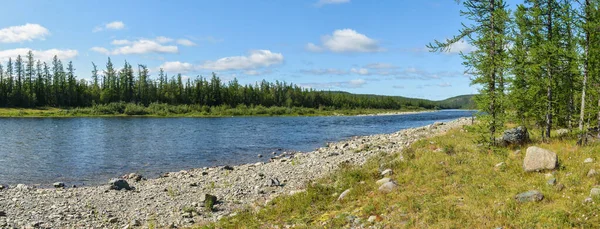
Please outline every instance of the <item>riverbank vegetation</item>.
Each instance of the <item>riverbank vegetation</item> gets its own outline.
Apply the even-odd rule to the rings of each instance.
[[[337,91],[319,91],[284,82],[270,82],[264,81],[253,84],[241,85],[236,78],[226,83],[214,74],[210,78],[200,77],[184,79],[181,74],[169,75],[161,69],[156,77],[151,76],[146,65],[137,65],[137,71],[126,61],[121,70],[117,70],[109,58],[104,69],[100,70],[93,63],[93,70],[90,75],[91,80],[78,79],[71,61],[66,66],[55,56],[50,64],[35,59],[31,50],[25,58],[18,56],[14,59],[9,59],[3,66],[0,62],[0,108],[29,108],[34,110],[22,110],[21,114],[34,114],[60,116],[63,112],[67,115],[194,115],[303,115],[320,114],[327,115],[336,113],[351,114],[361,114],[384,110],[392,111],[407,110],[472,108],[471,96],[461,96],[441,101],[434,101],[396,96],[360,95]],[[53,108],[62,108],[56,113]],[[11,113],[13,111],[5,111],[0,114]]]
[[[304,192],[276,198],[260,210],[248,208],[231,217],[227,217],[214,224],[199,226],[195,228],[280,228],[293,228],[344,228],[376,225],[380,228],[591,228],[600,225],[599,210],[596,204],[586,201],[592,187],[598,183],[598,176],[587,177],[589,169],[598,169],[597,163],[584,163],[586,158],[600,160],[596,154],[600,149],[600,145],[576,146],[576,135],[557,136],[553,131],[553,137],[543,144],[540,131],[531,132],[531,144],[496,150],[490,150],[466,139],[476,139],[479,134],[471,125],[463,129],[454,129],[443,135],[417,141],[401,152],[385,152],[373,157],[364,166],[341,165],[340,169],[329,176],[308,184]],[[526,149],[532,144],[562,154],[560,169],[547,173],[527,173],[523,171],[522,164]],[[514,199],[516,194],[535,188],[545,194],[542,202],[519,203]],[[375,182],[385,177],[392,179],[398,186],[394,191],[387,193],[378,190],[381,185]],[[349,193],[341,200],[337,200],[341,193],[349,189]],[[384,176],[381,171],[392,169],[392,175]],[[596,196],[590,200],[598,204],[600,198]]]

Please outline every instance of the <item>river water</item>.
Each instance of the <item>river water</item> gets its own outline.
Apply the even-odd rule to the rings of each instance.
[[[439,121],[447,121],[461,117],[471,117],[474,111],[454,110],[445,110],[436,112],[400,115],[376,116],[300,117],[242,117],[220,118],[59,118],[0,118],[0,184],[15,184],[19,183],[45,185],[58,181],[76,185],[105,183],[109,178],[133,172],[152,177],[164,172],[208,166],[231,165],[268,160],[271,152],[278,151],[311,151],[329,142],[347,139],[353,136],[392,133],[403,129],[427,125]],[[257,154],[263,154],[264,158],[258,158]]]

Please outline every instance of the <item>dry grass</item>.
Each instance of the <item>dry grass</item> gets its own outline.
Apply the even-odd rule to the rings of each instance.
[[[566,186],[562,190],[547,184],[546,173],[525,173],[521,167],[527,146],[500,149],[493,151],[480,148],[469,139],[476,139],[473,133],[463,130],[453,130],[445,135],[419,141],[403,152],[407,161],[399,160],[399,153],[378,155],[362,167],[344,166],[334,174],[310,185],[306,192],[294,195],[277,198],[260,211],[245,210],[232,217],[225,218],[213,225],[196,226],[200,228],[273,228],[277,225],[298,228],[344,228],[353,226],[353,216],[361,221],[355,225],[378,225],[384,228],[571,228],[596,228],[600,226],[599,207],[600,199],[594,199],[594,203],[583,204],[583,200],[589,196],[590,189],[600,181],[598,177],[590,178],[585,176],[591,168],[600,168],[597,154],[600,150],[600,145],[594,144],[584,147],[578,147],[573,139],[554,140],[548,143],[531,143],[558,153],[560,166],[554,173],[557,184]],[[379,172],[387,167],[394,170],[392,177],[400,185],[397,190],[388,194],[379,193],[375,181],[381,178]],[[535,189],[546,195],[543,201],[535,203],[518,203],[513,199],[516,194]],[[337,195],[349,188],[353,189],[344,201],[337,201]],[[584,158],[595,158],[595,163],[583,164]],[[375,223],[367,222],[367,218],[372,215],[378,216]],[[504,162],[505,166],[495,167],[499,162]],[[513,153],[519,148],[522,152],[518,154]]]

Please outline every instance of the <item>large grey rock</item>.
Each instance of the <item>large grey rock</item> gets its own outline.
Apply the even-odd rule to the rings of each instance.
[[[542,193],[536,190],[532,190],[527,192],[521,193],[515,196],[515,200],[522,203],[525,202],[537,202],[543,200],[544,196]]]
[[[384,193],[388,193],[394,191],[397,187],[398,185],[392,181],[390,181],[383,184],[379,187],[379,191]]]
[[[501,143],[506,144],[517,144],[519,145],[527,143],[529,140],[529,134],[526,127],[520,126],[515,128],[506,130],[501,138]]]
[[[377,181],[376,182],[377,185],[381,185],[383,184],[391,181],[391,178],[385,177],[387,178],[383,178]]]
[[[130,190],[133,189],[129,186],[128,182],[123,179],[115,178],[114,178],[109,181],[110,189],[115,190],[120,190],[124,189],[126,190]]]
[[[591,189],[590,192],[590,196],[600,196],[600,187],[595,187]]]
[[[555,169],[558,161],[558,157],[554,152],[541,148],[534,146],[532,146],[527,149],[523,164],[523,167],[526,172],[530,172],[546,170],[551,170]]]

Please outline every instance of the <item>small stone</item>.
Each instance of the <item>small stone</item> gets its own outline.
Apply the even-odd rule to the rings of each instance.
[[[258,158],[262,158],[264,156],[260,154],[257,155]]]
[[[495,165],[496,168],[504,167],[505,163],[503,162],[501,162]]]
[[[537,202],[543,200],[544,196],[542,193],[536,190],[532,190],[527,192],[521,193],[515,196],[515,199],[519,202],[523,203],[524,202]]]
[[[548,185],[553,186],[556,184],[556,178],[552,178],[548,180],[547,183]]]
[[[584,161],[584,163],[593,163],[594,161],[594,159],[590,158],[586,158]]]
[[[235,169],[231,166],[227,165],[223,167],[224,170],[228,170],[231,171]]]
[[[592,203],[593,201],[594,200],[590,197],[588,197],[584,199],[583,203]]]
[[[515,155],[515,156],[520,154],[521,152],[521,150],[516,150],[516,152],[515,150],[513,154]]]
[[[141,226],[141,222],[139,220],[135,219],[131,221],[131,226]]]
[[[389,181],[380,186],[378,190],[384,193],[388,193],[391,192],[396,189],[398,185],[393,182],[394,181]]]
[[[118,221],[119,220],[115,217],[111,217],[113,218],[109,218],[108,221],[110,223],[117,223]]]
[[[115,190],[120,190],[124,189],[126,190],[130,190],[132,189],[126,181],[122,179],[114,178],[109,181],[110,189]]]
[[[566,187],[564,185],[559,183],[559,184],[555,186],[555,190],[557,191],[561,191]]]
[[[593,177],[599,174],[598,173],[595,169],[590,169],[587,174],[587,177]]]
[[[591,189],[590,192],[590,196],[600,196],[600,187],[595,187]]]
[[[188,185],[191,187],[196,187],[199,185],[195,182],[191,183]]]
[[[6,212],[2,211],[0,211],[0,217],[6,217]]]
[[[192,218],[193,217],[191,212],[185,212],[181,214],[182,218]]]
[[[350,190],[351,189],[348,189],[346,190],[340,194],[340,195],[337,200],[340,201],[342,200],[349,194]]]
[[[2,190],[6,188],[4,185],[0,185],[0,190]]]
[[[143,178],[143,176],[139,174],[135,173],[131,173],[129,174],[124,176],[121,178],[126,179],[133,180],[137,182],[142,180]]]
[[[384,170],[381,174],[383,176],[389,176],[393,174],[393,173],[392,169],[388,169]]]
[[[367,221],[372,223],[372,222],[376,221],[377,217],[373,215],[371,215],[368,219]]]
[[[270,183],[269,186],[273,187],[277,187],[282,185],[281,184],[280,181],[276,178],[272,179],[270,179]]]
[[[562,137],[567,135],[569,134],[569,130],[567,129],[558,129],[557,131],[556,129],[556,134],[558,137]]]
[[[376,182],[377,185],[381,185],[383,184],[391,181],[391,178],[389,178],[385,177],[387,178],[383,178],[377,181]]]
[[[56,188],[64,188],[65,186],[66,185],[62,182],[57,182],[53,183],[53,186]]]
[[[30,187],[26,185],[22,184],[17,184],[15,187],[15,189],[22,191],[25,191],[30,189]]]

